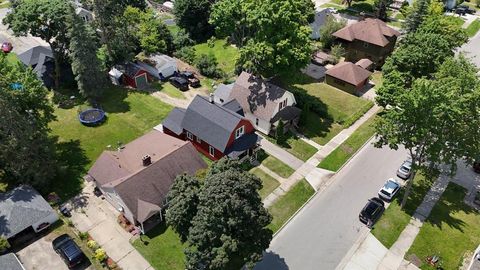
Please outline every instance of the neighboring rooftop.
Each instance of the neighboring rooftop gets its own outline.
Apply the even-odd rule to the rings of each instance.
[[[6,193],[0,193],[0,236],[7,238],[12,237],[36,223],[40,220],[49,216],[55,212],[46,200],[33,188],[23,185],[25,186],[20,186]]]
[[[25,269],[14,253],[7,253],[9,254],[1,255],[0,258],[0,269],[5,270],[25,270]]]
[[[399,36],[401,34],[394,29],[390,27],[384,22],[378,19],[368,18],[353,24],[347,26],[333,33],[335,37],[349,41],[358,40],[377,45],[383,47],[389,44],[387,37]]]
[[[369,69],[373,64],[373,62],[369,59],[364,58],[362,59],[361,59],[354,64],[358,66],[359,66],[365,69]]]
[[[229,97],[231,93],[234,84],[232,83],[227,85],[223,84],[219,84],[214,93],[215,98],[217,103],[224,103],[224,102],[229,100]]]
[[[327,70],[326,75],[339,79],[353,85],[357,85],[369,78],[372,73],[369,71],[361,67],[350,62],[342,62]]]
[[[269,121],[273,118],[278,107],[278,103],[287,91],[275,85],[265,81],[261,78],[257,77],[245,72],[242,72],[236,81],[233,87],[229,98],[237,100],[244,110],[246,112],[250,112],[259,118]]]
[[[40,45],[31,48],[23,52],[18,55],[19,60],[26,65],[29,66],[37,65],[42,57],[42,55],[52,58],[53,58],[53,56],[51,48],[47,46],[40,46]],[[43,60],[42,63],[43,65]]]

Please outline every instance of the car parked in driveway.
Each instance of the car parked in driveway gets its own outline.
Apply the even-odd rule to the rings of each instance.
[[[184,71],[179,73],[179,76],[187,80],[190,85],[190,86],[195,87],[199,87],[201,86],[200,81],[199,79],[195,77],[195,76],[192,72]]]
[[[69,269],[71,269],[76,266],[82,263],[86,260],[86,256],[71,237],[67,234],[64,234],[53,240],[52,245],[54,250],[60,255],[67,265]]]
[[[466,5],[459,5],[458,7],[457,5],[457,10],[461,9],[463,13],[466,14],[474,14],[476,12],[475,9],[473,9]]]
[[[360,221],[370,227],[378,220],[384,211],[385,210],[384,203],[380,198],[378,198],[374,197],[374,198],[369,199],[367,203],[360,213],[359,216]]]
[[[412,162],[411,160],[407,160],[403,162],[403,163],[397,171],[397,176],[405,180],[409,178],[411,174]]]
[[[400,184],[392,178],[391,178],[387,180],[383,187],[379,190],[378,194],[379,198],[380,198],[386,201],[390,202],[400,189]]]
[[[189,85],[188,81],[184,78],[180,77],[171,77],[169,80],[170,83],[175,87],[182,91],[186,91],[189,89]]]

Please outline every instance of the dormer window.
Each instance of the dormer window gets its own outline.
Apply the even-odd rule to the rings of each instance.
[[[189,140],[193,140],[193,134],[187,131],[186,134],[186,135]]]
[[[244,133],[244,126],[242,126],[236,130],[235,133],[235,139],[237,139],[241,137]]]

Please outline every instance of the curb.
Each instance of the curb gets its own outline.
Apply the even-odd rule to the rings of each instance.
[[[353,154],[349,159],[348,158],[336,172],[335,170],[335,174],[336,174],[342,170],[358,153],[359,152],[367,145],[369,144],[376,135],[375,133],[374,135],[373,135],[367,139],[367,141],[354,153]],[[323,169],[324,168],[319,168],[321,169]],[[318,168],[320,167],[316,167]]]

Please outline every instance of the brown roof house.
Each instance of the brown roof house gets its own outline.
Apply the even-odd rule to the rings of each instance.
[[[341,43],[346,48],[346,60],[348,61],[355,62],[364,58],[370,59],[374,63],[376,67],[382,66],[387,56],[391,54],[394,48],[397,38],[400,34],[399,32],[389,26],[384,22],[378,19],[368,18],[345,27],[332,34],[337,38],[337,42]]]
[[[225,102],[229,102],[235,99],[243,110],[244,116],[252,123],[256,130],[268,135],[274,132],[280,121],[284,122],[285,132],[290,127],[297,127],[301,111],[299,108],[295,107],[296,103],[294,95],[290,92],[266,81],[259,77],[250,74],[246,72],[242,72],[230,89],[226,89],[229,93],[222,93],[223,96],[229,95]],[[216,91],[213,95],[217,95]]]
[[[360,90],[368,83],[371,72],[359,65],[364,64],[365,66],[365,61],[360,61],[355,64],[348,62],[342,62],[327,70],[325,78],[325,82],[330,85],[345,91],[352,94],[356,94],[356,92]]]
[[[154,130],[121,147],[116,151],[104,151],[88,172],[86,178],[93,181],[104,194],[107,200],[117,209],[133,224],[139,224],[143,232],[162,220],[161,210],[167,205],[166,196],[177,175],[185,173],[192,175],[199,170],[207,167],[205,163],[197,153],[194,146],[189,142],[183,141],[156,130]]]

